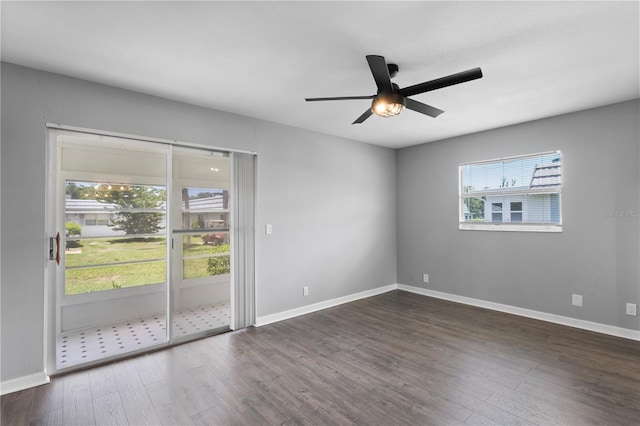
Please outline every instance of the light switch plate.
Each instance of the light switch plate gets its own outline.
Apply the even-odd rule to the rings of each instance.
[[[267,235],[271,235],[273,233],[273,229],[272,224],[266,224],[265,227],[265,234]]]

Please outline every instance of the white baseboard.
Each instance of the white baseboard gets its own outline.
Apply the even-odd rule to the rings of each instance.
[[[258,317],[257,316],[255,326],[261,326],[307,314],[317,311],[395,290],[401,290],[413,293],[450,301],[474,306],[553,323],[633,340],[640,341],[640,331],[607,325],[523,308],[447,293],[401,284],[392,284],[386,286],[305,306],[274,314]]]
[[[50,377],[43,372],[40,372],[26,376],[4,381],[0,383],[0,395],[3,395],[19,391],[44,384],[50,383]]]
[[[353,294],[309,305],[298,308],[256,318],[255,326],[261,326],[307,314],[346,303],[388,292],[397,289],[397,283]]]
[[[391,284],[385,286],[285,311],[256,318],[255,326],[262,326],[358,300],[374,296],[395,290],[400,290],[436,298],[502,312],[600,333],[633,340],[640,341],[640,331],[607,325],[523,308],[447,293],[401,284]],[[43,372],[0,382],[0,395],[4,395],[51,382],[49,376]]]
[[[396,284],[397,289],[436,298],[479,307],[544,321],[614,336],[633,340],[640,341],[640,331],[618,327],[552,314],[488,301],[431,290],[402,284]]]

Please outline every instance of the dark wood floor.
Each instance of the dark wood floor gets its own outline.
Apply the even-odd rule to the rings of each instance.
[[[216,424],[360,424],[375,425],[420,424],[438,425],[475,424],[523,425],[536,424],[586,425],[591,424],[628,425],[640,423],[640,343],[393,290],[385,294],[259,328],[252,328],[196,341],[170,349],[53,379],[50,384],[2,396],[2,425],[51,424],[79,425],[102,424]]]

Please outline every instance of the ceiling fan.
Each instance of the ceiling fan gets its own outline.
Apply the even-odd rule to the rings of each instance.
[[[384,117],[388,117],[399,114],[405,107],[412,110],[435,118],[445,111],[409,98],[410,96],[454,85],[481,78],[483,75],[480,67],[403,88],[399,88],[397,84],[391,82],[391,78],[395,76],[399,69],[398,65],[391,63],[387,64],[384,56],[372,55],[366,55],[367,60],[377,87],[377,94],[368,96],[327,97],[319,98],[306,98],[306,102],[319,101],[373,99],[371,108],[367,110],[351,124],[362,123],[373,114]]]

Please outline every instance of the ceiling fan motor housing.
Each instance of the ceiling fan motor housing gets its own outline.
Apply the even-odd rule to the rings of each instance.
[[[394,78],[397,74],[399,70],[398,64],[388,63],[387,66],[389,73],[390,78]]]

